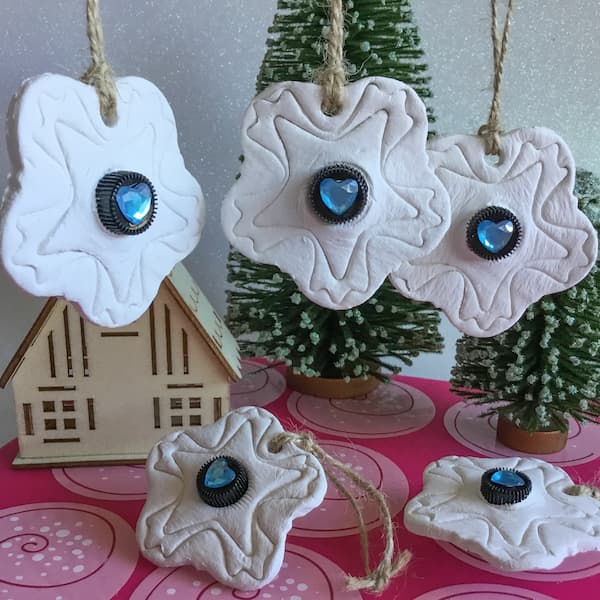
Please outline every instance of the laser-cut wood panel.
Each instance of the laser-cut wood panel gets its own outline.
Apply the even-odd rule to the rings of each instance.
[[[141,318],[126,327],[115,329],[100,328],[84,320],[74,308],[61,299],[49,301],[0,380],[2,386],[12,379],[16,406],[20,454],[15,463],[20,466],[36,466],[47,464],[142,462],[153,444],[172,429],[210,423],[229,410],[229,381],[240,377],[239,351],[232,336],[184,268],[178,265],[175,273],[161,286],[152,306]]]

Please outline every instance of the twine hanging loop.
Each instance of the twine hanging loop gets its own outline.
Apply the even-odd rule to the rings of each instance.
[[[275,453],[281,451],[286,444],[292,443],[313,455],[321,464],[329,480],[333,483],[340,494],[349,501],[356,515],[359,526],[362,553],[365,572],[363,577],[348,576],[345,583],[349,591],[362,591],[381,592],[386,589],[394,577],[406,567],[411,558],[411,553],[407,551],[397,552],[394,527],[389,507],[384,495],[372,483],[361,477],[358,473],[323,450],[310,433],[304,432],[299,433],[283,432],[272,439],[269,444],[269,450]],[[383,525],[385,542],[383,555],[379,563],[374,569],[370,569],[368,533],[362,510],[357,500],[335,472],[340,472],[377,504]]]
[[[572,496],[589,496],[595,499],[600,500],[600,488],[590,485],[584,485],[575,485],[565,490],[565,493]]]
[[[493,94],[491,106],[487,122],[479,128],[478,134],[484,138],[486,153],[499,156],[501,152],[500,103],[500,94],[504,71],[504,66],[513,12],[513,0],[509,0],[502,35],[500,36],[498,30],[498,0],[491,0],[491,32],[493,51],[494,72],[493,85]]]
[[[98,94],[101,113],[105,122],[110,125],[114,124],[117,119],[117,90],[112,69],[106,58],[103,30],[99,10],[99,0],[87,0],[87,35],[89,40],[91,59],[90,65],[86,71],[81,77],[81,81],[94,86]]]
[[[345,33],[345,16],[343,0],[329,0],[330,10],[329,9],[330,21],[325,50],[325,64],[318,74],[318,81],[322,89],[322,111],[328,115],[336,115],[342,108],[344,97],[344,89],[347,82],[347,72],[344,55]]]

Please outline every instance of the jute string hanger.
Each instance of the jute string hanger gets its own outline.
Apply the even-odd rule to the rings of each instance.
[[[103,30],[99,9],[99,0],[87,0],[87,29],[91,58],[90,66],[81,77],[81,81],[94,86],[98,94],[101,113],[104,120],[109,126],[117,121],[117,89],[112,69],[106,58]]]
[[[575,485],[566,489],[565,492],[566,494],[574,496],[589,496],[595,499],[600,500],[600,488],[593,485],[579,484],[581,485]]]
[[[346,577],[346,588],[351,591],[364,590],[374,592],[382,592],[387,588],[393,578],[405,568],[411,559],[410,551],[397,552],[395,530],[388,504],[384,495],[372,483],[361,477],[358,473],[323,450],[315,441],[311,434],[304,432],[297,433],[285,432],[273,438],[269,445],[269,451],[276,453],[281,451],[286,444],[293,443],[316,457],[323,467],[328,478],[334,485],[340,494],[349,501],[355,513],[359,525],[362,556],[365,573],[363,577]],[[368,533],[360,503],[335,472],[341,473],[369,498],[376,503],[383,526],[385,545],[382,557],[378,565],[372,570],[369,563],[369,546]]]
[[[506,12],[502,34],[500,35],[498,29],[498,8],[499,0],[491,0],[491,32],[493,52],[494,73],[493,82],[493,94],[491,106],[487,122],[479,128],[478,133],[485,141],[485,149],[487,154],[499,156],[501,152],[500,136],[502,132],[500,126],[500,115],[501,111],[500,100],[501,87],[504,73],[504,66],[513,14],[513,0],[509,0]]]
[[[322,111],[328,115],[335,115],[340,111],[343,103],[345,86],[347,82],[347,72],[344,53],[345,37],[345,15],[343,0],[329,0],[329,28],[324,53],[324,65],[318,74],[317,79],[322,89]]]

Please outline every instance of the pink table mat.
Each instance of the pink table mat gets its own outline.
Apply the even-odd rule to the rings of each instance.
[[[374,596],[344,590],[344,573],[361,574],[360,546],[353,511],[331,486],[323,504],[309,515],[297,521],[288,539],[284,566],[277,580],[255,593],[239,592],[221,586],[205,573],[188,568],[157,568],[139,556],[133,530],[145,496],[145,475],[143,467],[85,467],[16,471],[9,466],[18,449],[14,440],[0,450],[2,494],[0,516],[0,600],[107,600],[111,598],[138,600],[226,600],[230,599],[285,600],[358,600]],[[402,527],[402,510],[407,500],[422,489],[422,472],[427,463],[448,455],[503,457],[515,454],[495,441],[495,419],[476,418],[480,409],[466,405],[450,393],[446,382],[402,377],[389,386],[382,386],[366,400],[342,401],[320,399],[287,390],[282,373],[273,368],[247,377],[232,388],[233,406],[259,405],[273,412],[288,429],[312,429],[326,450],[353,466],[387,494],[397,526],[400,544],[415,554],[410,566],[380,598],[415,600],[560,600],[600,598],[600,553],[583,554],[565,561],[557,570],[541,572],[503,573],[455,546],[412,535]],[[546,459],[566,469],[575,481],[590,481],[600,466],[600,429],[573,424],[567,449]],[[374,552],[381,550],[381,532],[375,507],[366,503],[367,521]],[[245,361],[245,373],[260,369],[261,362]]]

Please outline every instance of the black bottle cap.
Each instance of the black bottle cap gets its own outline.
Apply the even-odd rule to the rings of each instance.
[[[150,180],[140,173],[125,171],[115,171],[107,174],[100,180],[96,188],[96,202],[98,217],[105,228],[112,233],[124,235],[137,235],[142,233],[150,227],[155,217],[157,208],[157,198],[155,190]],[[128,192],[133,195],[133,202],[127,199],[124,192]]]
[[[530,478],[520,471],[514,469],[504,468],[493,468],[486,471],[482,476],[480,490],[484,498],[488,503],[496,505],[515,504],[525,500],[531,492],[532,486]]]
[[[235,504],[244,496],[248,488],[249,483],[247,471],[239,461],[229,456],[219,456],[204,464],[198,473],[196,481],[199,496],[205,503],[213,507],[222,508]]]

